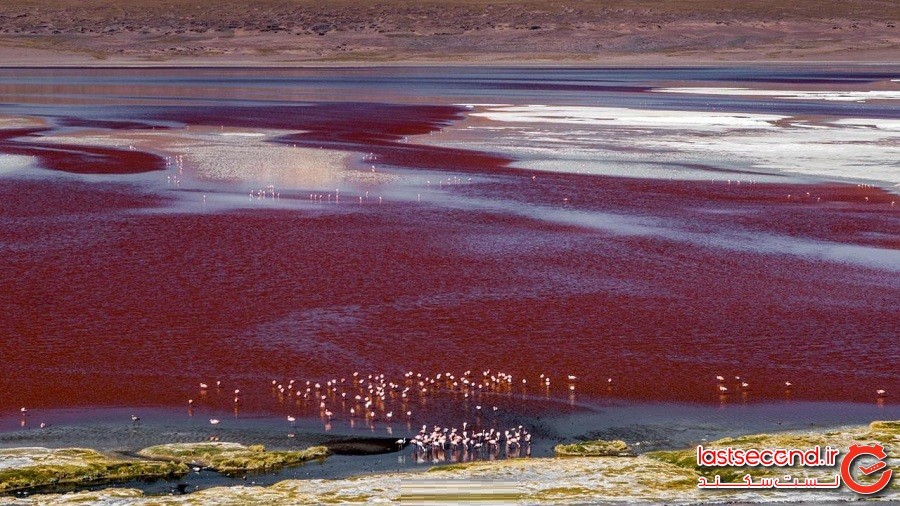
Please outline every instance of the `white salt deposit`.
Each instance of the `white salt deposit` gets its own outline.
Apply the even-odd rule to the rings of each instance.
[[[6,174],[33,167],[34,158],[29,156],[14,155],[4,154],[0,154],[0,174]]]
[[[772,115],[723,113],[699,111],[644,110],[597,107],[528,106],[487,107],[471,114],[491,121],[468,126],[464,131],[455,131],[453,140],[441,144],[503,153],[519,160],[515,165],[526,169],[583,173],[614,176],[691,179],[750,179],[766,181],[766,174],[793,173],[837,179],[885,183],[889,187],[900,184],[900,119],[836,118],[828,121]],[[704,167],[751,172],[746,174],[703,170]],[[492,130],[498,126],[517,127],[506,131]]]
[[[722,87],[678,87],[676,88],[657,88],[650,91],[661,93],[674,93],[708,95],[743,96],[752,97],[766,97],[789,100],[816,100],[831,101],[864,102],[872,100],[900,100],[900,90],[876,90],[854,91],[850,90],[836,91],[810,91],[761,89]]]
[[[893,119],[849,118],[832,121],[831,123],[835,125],[840,125],[864,127],[892,131],[900,131],[900,120]],[[893,136],[895,141],[900,141],[896,136]]]
[[[767,114],[710,112],[702,111],[680,111],[581,106],[524,105],[516,106],[488,107],[470,115],[476,117],[483,117],[494,121],[520,123],[569,124],[607,126],[701,130],[740,129],[761,129],[775,128],[774,123],[787,117]]]

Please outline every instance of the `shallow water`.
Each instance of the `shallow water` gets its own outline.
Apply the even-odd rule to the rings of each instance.
[[[558,443],[597,439],[621,439],[638,453],[663,449],[676,449],[738,435],[787,431],[824,430],[849,425],[861,425],[875,419],[898,419],[900,410],[896,405],[887,406],[785,400],[777,402],[709,405],[689,403],[654,403],[623,401],[579,404],[576,409],[507,413],[485,417],[477,427],[505,429],[510,424],[522,423],[534,433],[535,439],[528,452],[522,451],[516,458],[553,456],[553,445]],[[293,427],[283,419],[259,415],[233,415],[225,411],[183,410],[148,408],[90,408],[42,411],[40,417],[49,425],[39,429],[28,421],[23,428],[19,417],[0,418],[0,447],[40,446],[54,448],[89,446],[112,453],[131,452],[157,444],[199,442],[214,434],[224,440],[248,444],[263,444],[268,449],[300,449],[346,438],[395,438],[411,436],[418,430],[412,423],[396,423],[335,420],[324,430],[321,421],[301,418]],[[221,475],[210,470],[195,470],[181,479],[120,483],[115,486],[139,488],[150,494],[172,494],[177,484],[187,484],[191,490],[223,485],[247,484],[266,485],[288,479],[339,478],[374,472],[423,471],[431,467],[460,461],[461,455],[449,451],[439,460],[424,458],[408,447],[393,453],[363,456],[333,455],[324,460],[273,472]],[[458,427],[466,417],[458,410],[443,420]],[[476,460],[510,458],[501,453],[480,455]],[[222,421],[214,430],[207,422],[208,415],[220,417]],[[129,419],[135,412],[142,416],[136,426]]]
[[[766,69],[564,69],[0,70],[0,118],[28,116],[46,123],[27,132],[0,131],[0,174],[0,336],[2,429],[17,430],[19,407],[28,406],[27,427],[51,423],[49,444],[92,443],[133,450],[177,429],[150,430],[168,420],[195,438],[204,436],[208,417],[234,412],[233,389],[240,389],[237,416],[273,429],[291,414],[308,422],[312,439],[321,438],[325,426],[317,399],[278,395],[270,381],[323,381],[379,373],[413,392],[404,400],[397,391],[375,410],[375,426],[382,431],[389,411],[399,435],[423,424],[456,425],[496,406],[482,423],[535,425],[538,455],[562,439],[591,434],[631,434],[674,445],[717,434],[778,429],[767,422],[775,412],[785,428],[811,423],[833,425],[897,417],[900,285],[900,209],[895,205],[898,137],[889,129],[861,124],[900,119],[897,101],[839,102],[815,99],[655,92],[651,90],[695,86],[853,90],[890,86],[897,69],[772,68]],[[83,429],[114,405],[140,413],[152,437],[104,441],[105,431]],[[512,384],[467,389],[444,382],[423,393],[402,374],[411,370],[433,378],[438,373],[511,373]],[[395,457],[336,460],[318,468],[326,477],[377,466],[397,466]],[[332,427],[346,426],[353,403],[334,392],[324,401],[335,414]],[[607,426],[620,415],[655,419],[652,434],[636,425]],[[234,432],[280,442],[239,422]],[[194,399],[199,422],[184,421],[188,399]],[[777,139],[804,147],[765,151]],[[218,380],[223,388],[202,392],[197,385]],[[828,135],[809,136],[804,129],[824,125]],[[678,412],[703,411],[703,424]],[[264,172],[253,160],[272,153]],[[618,402],[637,407],[599,411]],[[728,377],[724,396],[714,378]]]

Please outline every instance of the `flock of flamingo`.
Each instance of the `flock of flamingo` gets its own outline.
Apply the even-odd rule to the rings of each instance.
[[[469,370],[459,374],[446,372],[430,375],[408,371],[399,382],[391,380],[383,374],[362,374],[357,371],[350,376],[322,381],[271,380],[270,395],[285,408],[317,412],[327,431],[331,429],[331,422],[339,418],[347,420],[355,428],[357,421],[373,428],[376,422],[382,422],[389,434],[393,434],[393,423],[405,424],[408,431],[412,431],[413,406],[425,404],[434,395],[451,394],[473,402],[474,425],[463,421],[461,428],[434,426],[430,432],[426,423],[414,437],[397,439],[398,450],[411,444],[416,462],[455,462],[481,459],[510,458],[530,455],[532,434],[519,425],[504,431],[499,430],[498,405],[485,403],[490,399],[513,395],[514,378],[511,374],[486,370],[479,372]],[[199,383],[200,397],[223,394],[222,381],[213,384]],[[241,402],[241,389],[229,389],[236,412]],[[552,381],[548,375],[540,374],[540,383],[548,393]],[[570,374],[567,378],[569,392],[575,391],[576,376]],[[292,429],[296,426],[297,417],[290,413],[286,418]],[[221,423],[221,419],[212,418],[208,421],[214,428]],[[193,415],[194,399],[188,399],[189,409]],[[528,380],[522,379],[519,384],[526,385]],[[218,434],[209,439],[219,440]]]
[[[269,394],[288,413],[286,420],[293,429],[297,420],[296,412],[312,414],[324,422],[326,430],[331,430],[333,420],[346,420],[352,428],[361,423],[372,429],[376,423],[383,423],[390,434],[394,423],[401,423],[411,430],[416,406],[425,407],[433,400],[441,403],[453,398],[463,401],[471,412],[462,416],[474,415],[477,420],[497,414],[504,399],[512,398],[527,399],[539,395],[551,400],[551,376],[542,372],[530,386],[527,378],[514,378],[512,374],[488,369],[475,372],[467,370],[460,374],[449,372],[431,374],[407,371],[400,380],[394,381],[382,374],[362,374],[358,370],[348,377],[334,378],[322,381],[289,379],[285,381],[271,380]],[[720,400],[725,400],[732,394],[747,395],[751,390],[751,384],[737,375],[732,382],[718,374],[715,379]],[[199,383],[199,399],[208,399],[207,404],[214,409],[220,408],[226,390],[221,380],[211,383]],[[576,375],[569,374],[562,379],[572,404],[579,379]],[[240,388],[228,389],[235,417],[239,414],[243,393]],[[21,426],[25,428],[28,415],[27,407],[20,407]],[[876,389],[875,398],[881,403],[888,396],[884,389]],[[197,402],[191,397],[187,402],[190,416],[193,416]],[[785,394],[790,395],[795,387],[791,381],[784,381]],[[611,392],[613,388],[613,377],[605,380],[606,389]],[[220,419],[212,417],[209,421],[213,428],[221,423]],[[140,418],[133,414],[130,421],[137,426]],[[470,432],[470,441],[475,441],[476,432]],[[41,422],[39,428],[45,428],[48,424]],[[490,437],[481,443],[491,443]],[[465,425],[459,434],[466,432]]]
[[[497,405],[483,406],[480,402],[487,396],[513,395],[513,375],[487,370],[475,374],[470,370],[458,375],[449,372],[427,375],[410,371],[404,374],[403,380],[393,382],[383,374],[362,374],[357,371],[349,377],[335,378],[323,381],[271,380],[270,395],[280,404],[298,409],[317,412],[320,418],[328,424],[337,418],[372,423],[379,421],[388,424],[402,421],[411,424],[414,404],[422,403],[435,394],[448,393],[479,402],[473,406],[476,413],[489,412],[495,413],[500,409]],[[223,389],[221,381],[216,381],[214,385],[199,382],[199,395],[204,398],[211,393],[221,397]],[[234,389],[232,401],[235,408],[241,404],[241,389]],[[541,383],[549,391],[550,377],[541,373]],[[288,415],[287,420],[293,427],[297,419],[294,415]],[[574,391],[575,376],[569,376],[570,390]],[[191,411],[195,405],[194,399],[187,399]],[[522,379],[520,384],[527,385],[527,380]]]
[[[428,432],[428,425],[423,425],[417,434],[411,439],[403,438],[397,440],[398,450],[409,444],[413,444],[413,455],[417,463],[446,462],[462,462],[485,459],[514,458],[531,455],[531,445],[532,435],[520,425],[503,431],[492,428],[488,429],[475,430],[468,426],[468,422],[463,422],[462,428],[433,426],[432,430]]]

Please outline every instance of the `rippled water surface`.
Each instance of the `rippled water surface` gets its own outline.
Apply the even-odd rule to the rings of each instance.
[[[805,417],[831,424],[858,421],[854,411],[897,416],[900,297],[900,206],[896,206],[900,148],[897,68],[850,69],[777,67],[765,69],[544,69],[0,70],[0,403],[9,431],[19,426],[19,407],[29,406],[28,429],[44,418],[65,425],[64,408],[159,409],[183,420],[189,398],[198,414],[279,419],[289,414],[316,420],[328,409],[335,425],[348,426],[355,395],[367,396],[368,374],[381,374],[396,386],[361,424],[403,433],[424,423],[450,424],[470,420],[498,426],[551,415],[576,418],[613,402],[704,408],[779,405],[786,421]],[[808,402],[834,403],[846,416],[809,415]],[[337,385],[316,392],[313,384],[334,379]],[[549,438],[580,436],[546,429]]]

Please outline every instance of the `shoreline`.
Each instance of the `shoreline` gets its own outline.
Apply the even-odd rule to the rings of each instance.
[[[690,458],[695,449],[688,447],[669,451],[653,451],[621,456],[567,456],[520,458],[434,466],[426,470],[364,473],[337,479],[288,479],[266,486],[226,485],[184,493],[190,488],[170,483],[168,494],[148,493],[132,488],[97,488],[96,479],[89,489],[75,492],[11,496],[0,496],[0,504],[71,504],[87,501],[107,501],[126,498],[131,504],[206,504],[251,499],[293,504],[395,500],[404,498],[440,502],[459,500],[467,487],[478,487],[488,481],[495,484],[491,491],[479,490],[479,499],[559,503],[621,500],[622,492],[628,492],[629,500],[701,503],[740,502],[756,503],[775,501],[799,502],[840,500],[845,501],[859,498],[845,488],[835,491],[806,491],[786,496],[774,491],[701,491],[696,486],[698,478],[720,474],[729,480],[746,472],[759,476],[780,476],[787,472],[795,476],[823,478],[829,474],[818,468],[697,468]],[[765,433],[727,437],[703,444],[707,447],[766,448],[778,447],[807,449],[816,446],[846,449],[850,444],[877,442],[892,450],[900,439],[900,421],[874,421],[867,425],[847,425],[836,428]],[[166,451],[179,456],[176,461],[196,466],[191,456],[210,451],[219,462],[237,462],[251,466],[270,458],[262,448],[227,444],[218,445],[196,444],[166,445]],[[86,455],[93,460],[105,458],[88,450],[69,449],[48,451],[38,448],[0,449],[0,455],[12,454],[27,461],[28,454],[42,460],[56,454],[71,460]],[[900,483],[896,480],[875,499],[894,500],[900,492]],[[888,465],[898,460],[889,456]],[[27,466],[18,468],[28,475]],[[228,453],[237,451],[234,458]],[[193,473],[201,473],[195,466]]]
[[[133,407],[63,410],[29,409],[24,428],[16,417],[0,418],[0,453],[22,447],[41,447],[58,449],[81,447],[118,455],[133,455],[147,448],[160,445],[203,444],[214,434],[221,440],[248,446],[261,445],[271,451],[296,451],[311,447],[364,439],[390,442],[414,436],[418,423],[365,423],[346,418],[327,422],[316,417],[299,417],[289,425],[281,413],[246,413],[234,419],[227,411],[208,409],[189,410]],[[531,415],[484,422],[483,428],[521,425],[535,434],[529,455],[534,458],[552,457],[556,445],[596,440],[621,440],[635,452],[672,451],[706,441],[764,433],[831,431],[841,427],[856,426],[875,420],[898,419],[900,411],[896,405],[873,406],[802,402],[726,406],[615,403],[568,415]],[[394,472],[418,472],[437,464],[457,465],[473,459],[418,460],[405,450],[400,453],[345,454],[339,451],[320,465],[289,469],[254,477],[256,484],[267,485],[287,479],[341,479],[363,474],[367,475]],[[224,478],[205,473],[190,476],[189,483],[200,488],[242,483],[240,479]],[[418,421],[452,425],[458,422],[451,417]],[[154,493],[167,490],[167,483],[139,487]],[[206,420],[214,418],[222,421],[214,428]],[[134,414],[141,420],[135,424],[129,419]],[[792,415],[784,416],[788,406]],[[47,424],[40,429],[37,422]]]
[[[214,59],[176,58],[157,61],[141,59],[106,59],[84,58],[69,62],[53,63],[59,60],[52,55],[44,59],[29,59],[17,61],[8,56],[0,67],[6,69],[114,69],[125,68],[158,69],[329,69],[426,68],[452,67],[457,68],[567,68],[618,69],[735,68],[760,66],[809,67],[849,66],[855,68],[900,66],[900,61],[845,59],[823,59],[819,60],[758,58],[750,59],[727,59],[627,56],[612,59],[599,57],[590,59],[470,59],[466,60],[454,59],[411,58],[383,61],[359,60],[269,60],[257,58],[247,59]]]

